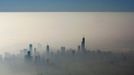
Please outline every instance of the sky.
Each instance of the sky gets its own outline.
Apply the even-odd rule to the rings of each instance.
[[[98,49],[107,50],[117,51],[132,50],[134,49],[134,33],[133,35],[134,29],[134,13],[132,12],[82,12],[1,12],[0,15],[0,53],[6,52],[10,52],[12,53],[28,47],[28,43],[32,43],[35,48],[38,43],[44,44],[42,45],[45,46],[48,44],[50,45],[50,48],[60,49],[61,46],[65,46],[68,50],[70,48],[77,49],[77,46],[80,45],[81,40],[84,35],[86,39],[86,48],[89,49],[94,50]]]
[[[54,12],[79,12],[77,11],[82,12],[89,12],[89,11],[91,12],[96,11],[98,12],[103,11],[107,12],[111,11],[118,12],[133,12],[134,10],[134,0],[0,0],[0,11],[3,12],[34,12],[32,11],[37,12],[51,12],[49,11]]]

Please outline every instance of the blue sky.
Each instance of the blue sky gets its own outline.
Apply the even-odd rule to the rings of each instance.
[[[80,11],[85,12],[96,11],[100,12],[98,11],[123,11],[128,12],[126,11],[133,12],[134,10],[134,0],[0,0],[0,11],[3,12],[8,11],[6,12],[23,11],[25,12],[30,11],[36,11],[34,12],[43,11],[50,11],[63,12],[61,11],[66,12],[75,12]]]

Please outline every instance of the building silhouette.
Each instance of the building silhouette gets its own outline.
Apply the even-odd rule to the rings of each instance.
[[[33,49],[33,48],[32,44],[29,44],[29,50],[31,55],[32,55]]]
[[[61,53],[64,54],[66,49],[63,45],[61,48]]]
[[[85,48],[85,37],[82,38],[81,46],[82,47],[80,47],[82,51],[83,51],[87,50]]]
[[[38,49],[34,48],[34,55],[36,55],[37,50]]]
[[[47,54],[48,52],[49,54],[50,49],[48,44],[46,47]]]
[[[65,51],[66,48],[63,46],[61,47],[61,51]]]
[[[80,51],[80,45],[78,45],[77,50]]]
[[[32,59],[31,52],[29,50],[25,56],[26,61],[32,61]]]

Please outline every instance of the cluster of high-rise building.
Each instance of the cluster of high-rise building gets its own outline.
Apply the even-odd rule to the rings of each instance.
[[[1,55],[0,56],[0,65],[1,63],[9,67],[18,71],[19,68],[21,71],[26,69],[26,72],[29,72],[31,70],[39,72],[46,74],[49,69],[50,69],[50,72],[57,71],[57,67],[59,69],[59,73],[60,72],[64,71],[63,72],[67,71],[70,75],[70,70],[68,72],[68,66],[72,68],[70,68],[71,70],[74,66],[75,64],[81,66],[78,68],[81,68],[82,66],[82,69],[86,68],[87,66],[98,65],[97,63],[99,62],[100,65],[102,62],[104,66],[110,64],[110,66],[114,64],[116,64],[116,65],[122,62],[124,62],[128,64],[132,62],[134,57],[134,53],[128,54],[116,53],[104,51],[98,50],[95,51],[91,50],[87,50],[86,47],[86,41],[84,36],[78,46],[77,50],[73,49],[68,49],[64,46],[60,46],[62,47],[58,50],[52,50],[50,46],[47,44],[45,47],[45,48],[40,44],[38,44],[38,47],[34,46],[32,45],[34,44],[29,44],[27,48],[20,51],[20,54],[14,55],[16,54],[5,53],[5,57],[3,59]],[[73,68],[72,72],[73,73],[74,70]],[[78,69],[78,70],[79,71],[81,69]],[[94,62],[96,63],[94,64],[93,64]],[[46,72],[46,73],[43,72],[46,71]],[[81,70],[83,71],[85,70]],[[52,68],[54,69],[51,69]],[[55,72],[54,73],[55,75]]]
[[[29,49],[24,49],[25,51],[25,59],[28,60],[33,60],[31,59],[36,60],[37,60],[38,57],[38,59],[41,58],[41,54],[43,54],[43,53],[37,54],[38,53],[37,48],[33,48],[33,45],[31,44],[29,44]],[[82,53],[86,52],[85,41],[85,37],[83,37],[81,42],[80,45],[79,45],[77,50],[72,49],[68,50],[66,50],[66,47],[62,46],[60,50],[56,52],[62,54],[72,53],[73,55],[77,52],[82,52]],[[54,52],[52,51],[50,51],[50,46],[48,45],[46,45],[46,51],[44,51],[44,54],[45,57],[50,57],[48,56]],[[44,48],[43,50],[45,50]],[[46,59],[47,59],[48,58],[46,58]]]
[[[92,59],[99,60],[97,59],[110,60],[108,59],[113,60],[120,58],[118,59],[127,59],[125,58],[129,59],[125,56],[127,55],[115,54],[113,53],[108,51],[108,52],[103,51],[99,50],[94,51],[88,50],[86,48],[86,42],[85,37],[83,37],[79,45],[78,46],[77,50],[73,49],[68,49],[64,46],[60,46],[62,47],[58,50],[52,50],[50,46],[47,44],[44,49],[40,43],[38,46],[38,47],[33,46],[33,44],[29,44],[28,48],[26,49],[21,50],[20,54],[14,55],[16,54],[5,53],[4,61],[8,61],[6,62],[10,61],[15,62],[15,60],[18,61],[18,60],[25,61],[30,61],[39,63],[43,63],[52,61],[63,60],[72,60],[74,57],[75,61],[77,58],[77,60],[81,60],[85,59],[87,60]],[[0,57],[0,61],[4,60],[3,59],[1,55]]]

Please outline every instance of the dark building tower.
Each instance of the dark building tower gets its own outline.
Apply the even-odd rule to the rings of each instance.
[[[85,37],[82,38],[81,46],[81,50],[84,51],[85,51]]]
[[[32,56],[33,47],[32,44],[29,44],[29,50]]]
[[[61,48],[61,53],[65,53],[66,48],[63,46]]]
[[[79,52],[80,50],[80,46],[79,44],[77,49],[78,49]]]
[[[29,57],[31,57],[31,52],[29,50],[27,53],[28,58]]]
[[[47,53],[49,53],[49,49],[50,51],[49,46],[50,45],[47,45],[46,48]]]
[[[35,47],[34,50],[34,55],[36,55],[36,51],[37,52]]]
[[[26,56],[25,57],[26,61],[30,62],[32,59],[31,53],[32,52],[28,51]]]

